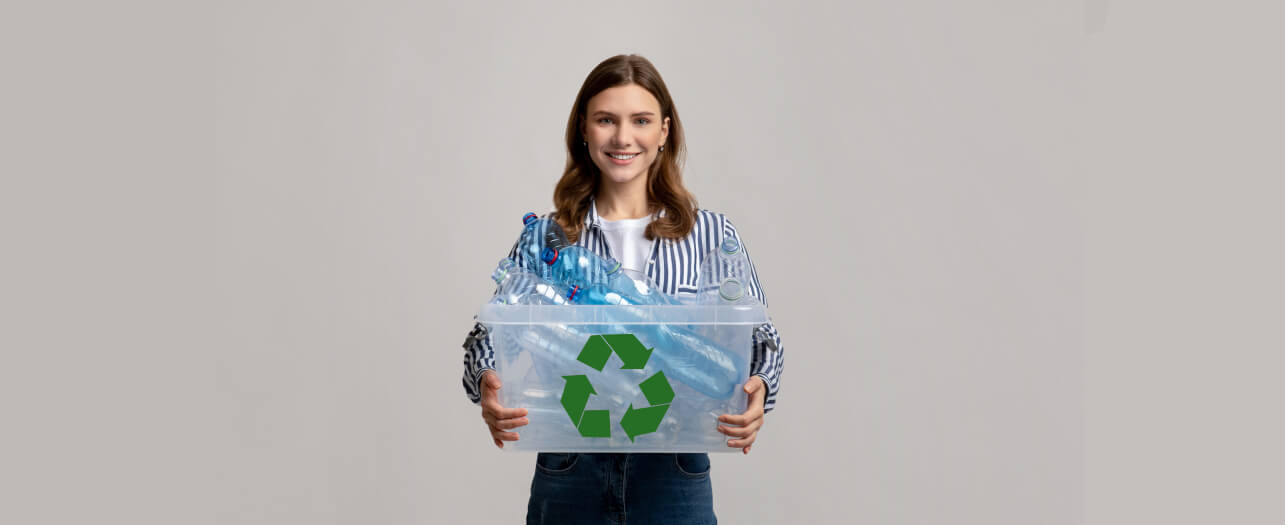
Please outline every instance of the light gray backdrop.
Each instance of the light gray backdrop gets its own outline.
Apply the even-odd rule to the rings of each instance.
[[[462,337],[489,290],[485,274],[513,241],[520,212],[545,208],[563,158],[558,141],[575,90],[592,65],[615,52],[639,52],[660,66],[682,111],[692,148],[686,179],[703,203],[736,219],[754,253],[788,352],[781,399],[751,454],[713,460],[717,510],[724,523],[1016,524],[1282,523],[1285,424],[1281,414],[1285,303],[1282,187],[1285,105],[1279,6],[1270,2],[1146,0],[790,3],[789,7],[746,3],[445,6],[419,2],[6,2],[0,19],[0,523],[416,524],[521,522],[534,457],[496,451],[459,386]]]

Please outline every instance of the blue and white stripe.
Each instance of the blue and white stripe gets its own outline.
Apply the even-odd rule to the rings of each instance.
[[[749,258],[749,251],[731,221],[721,214],[699,208],[695,225],[689,235],[681,240],[658,239],[654,242],[645,273],[662,292],[673,295],[697,293],[697,284],[702,258],[729,236],[735,238]],[[765,412],[773,409],[779,392],[784,350],[780,337],[769,316],[769,321],[755,328],[751,358],[750,374],[760,376],[766,385]],[[471,402],[480,403],[479,378],[485,370],[494,368],[494,354],[488,331],[484,325],[477,322],[465,341],[463,387]],[[603,257],[612,256],[601,226],[601,219],[592,198],[584,230],[576,243]],[[767,305],[767,299],[761,287],[752,259],[749,260],[751,280],[747,292]],[[539,262],[525,260],[524,254],[518,253],[516,241],[508,256],[518,262],[518,266],[530,268],[530,264]]]

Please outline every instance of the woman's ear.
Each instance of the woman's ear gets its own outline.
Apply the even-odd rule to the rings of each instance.
[[[670,118],[666,116],[662,124],[662,135],[660,141],[662,145],[666,143],[668,135],[669,129]]]

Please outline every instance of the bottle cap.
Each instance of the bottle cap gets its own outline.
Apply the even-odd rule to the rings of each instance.
[[[532,212],[528,212],[528,213],[524,215],[522,221],[524,226],[529,225],[533,221],[538,219],[538,215]]]
[[[719,294],[722,299],[728,301],[735,301],[740,299],[744,294],[744,288],[740,281],[734,278],[726,278],[721,283],[719,287]]]
[[[740,249],[740,244],[735,237],[726,237],[720,246],[723,253],[727,255],[735,255]]]
[[[553,265],[556,261],[559,254],[558,250],[553,249],[549,247],[545,247],[541,253],[541,260],[548,265]]]
[[[574,302],[578,299],[580,291],[580,287],[577,285],[572,285],[568,287],[568,292],[566,298],[570,301]]]

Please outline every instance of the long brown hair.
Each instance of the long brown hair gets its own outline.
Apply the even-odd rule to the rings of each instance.
[[[639,55],[617,55],[603,61],[589,73],[576,97],[566,127],[567,164],[554,192],[555,219],[563,228],[571,241],[575,242],[582,232],[591,196],[596,194],[601,183],[601,173],[582,144],[581,128],[585,121],[588,101],[594,96],[608,88],[636,84],[650,92],[659,102],[661,114],[657,121],[663,122],[665,117],[670,118],[668,137],[664,147],[647,171],[647,196],[650,212],[654,214],[663,208],[666,216],[655,218],[647,227],[643,235],[650,240],[658,237],[677,239],[685,237],[695,225],[697,205],[695,198],[682,183],[681,167],[686,155],[683,128],[672,99],[660,74],[649,60]]]

